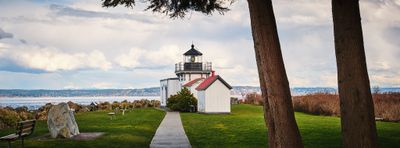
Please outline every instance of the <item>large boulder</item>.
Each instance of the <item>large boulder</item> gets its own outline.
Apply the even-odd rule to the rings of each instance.
[[[60,104],[52,106],[49,111],[48,114],[47,125],[48,123],[48,128],[50,132],[52,138],[58,138],[56,137],[66,138],[70,138],[74,136],[79,134],[79,131],[78,126],[75,120],[73,112],[70,109],[67,103],[60,103]]]

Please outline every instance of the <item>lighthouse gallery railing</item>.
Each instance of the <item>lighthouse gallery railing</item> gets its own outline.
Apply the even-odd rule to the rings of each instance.
[[[211,71],[212,69],[212,63],[210,62],[206,62],[200,63],[202,62],[196,63],[198,62],[185,62],[187,63],[179,62],[181,63],[176,63],[175,66],[175,72],[186,71]]]

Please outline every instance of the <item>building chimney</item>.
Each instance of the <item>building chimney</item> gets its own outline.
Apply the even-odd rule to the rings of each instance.
[[[211,75],[212,77],[215,76],[215,71],[213,69],[211,72],[212,74]]]

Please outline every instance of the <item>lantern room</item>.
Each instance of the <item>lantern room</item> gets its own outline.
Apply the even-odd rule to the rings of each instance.
[[[180,62],[175,65],[175,72],[181,82],[183,83],[187,81],[190,81],[196,78],[207,78],[210,73],[212,69],[212,65],[211,62],[203,62],[202,59],[202,53],[196,49],[194,45],[192,44],[190,49],[183,54],[183,62]]]
[[[201,63],[202,61],[202,53],[194,48],[194,46],[192,43],[191,47],[192,48],[183,54],[184,56],[184,62],[187,63]]]

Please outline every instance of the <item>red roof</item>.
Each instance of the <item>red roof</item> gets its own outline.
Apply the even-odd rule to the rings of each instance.
[[[187,83],[182,86],[184,87],[190,87],[197,82],[205,78],[198,78],[196,79],[195,79],[191,81],[190,81]]]
[[[219,75],[214,75],[216,76],[211,76],[206,79],[200,84],[199,85],[199,86],[195,89],[199,91],[201,90],[205,90],[217,80],[220,80],[228,89],[232,89],[232,87],[222,79]]]

